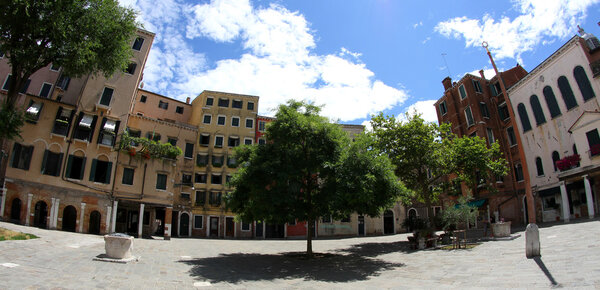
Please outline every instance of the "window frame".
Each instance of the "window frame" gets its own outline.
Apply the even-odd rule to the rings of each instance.
[[[229,103],[230,103],[228,98],[221,98],[221,96],[218,100],[218,102],[217,106],[220,107],[225,108],[229,108]]]
[[[254,107],[254,102],[248,101],[247,104],[247,110],[254,111],[255,105]]]
[[[193,159],[194,153],[194,144],[192,143],[187,142],[185,143],[184,158],[187,159]],[[189,152],[190,154],[187,153]]]
[[[466,106],[465,110],[464,108],[465,119],[466,117],[467,128],[468,128],[475,125],[475,121],[473,116],[471,106]],[[469,118],[470,116],[470,120]]]
[[[55,176],[56,177],[60,176],[60,175],[64,153],[60,152],[54,152],[47,149],[44,151],[44,155],[42,160],[42,164],[41,171],[43,175]],[[48,162],[50,158],[50,154],[52,154],[57,157],[57,161],[55,162],[50,161],[50,165]],[[50,170],[49,166],[53,166],[51,170]]]
[[[232,108],[235,109],[243,109],[243,100],[237,99],[233,99],[231,103]],[[237,106],[234,104],[238,104]]]
[[[183,114],[184,112],[184,107],[182,106],[176,106],[176,108],[175,113],[179,114]]]
[[[53,84],[45,82],[43,82],[39,92],[38,96],[44,98],[50,98],[52,89],[53,88]],[[46,87],[49,86],[48,91],[45,96],[41,94],[44,90],[44,87]]]
[[[223,145],[224,141],[224,135],[215,135],[214,142],[214,143],[213,147],[216,148],[223,148],[224,144]],[[219,139],[221,140],[221,144],[217,144]]]
[[[460,100],[461,98],[461,101],[467,98],[468,96],[468,95],[465,88],[464,84],[461,84],[458,89]]]
[[[532,128],[530,120],[528,116],[527,110],[524,104],[520,102],[517,106],[517,110],[518,112],[521,125],[523,131],[521,132],[525,133],[531,130],[532,130]]]
[[[204,221],[204,215],[200,215],[194,214],[193,217],[193,229],[203,229]],[[197,227],[197,223],[196,218],[200,218],[201,219],[200,223],[200,227]]]
[[[100,97],[98,101],[98,105],[104,106],[106,107],[110,107],[115,91],[115,89],[111,87],[107,87],[105,86]],[[107,91],[110,90],[110,94],[107,94]],[[106,101],[105,102],[105,97],[109,99]]]
[[[238,116],[232,116],[231,119],[231,126],[234,127],[240,127],[240,117]],[[235,120],[237,120],[237,124],[234,123],[236,123]]]
[[[219,126],[226,126],[226,115],[219,114],[218,116],[217,114],[217,121],[216,125]],[[220,121],[222,120],[222,125]]]
[[[158,107],[159,109],[168,110],[169,103],[165,101],[159,100]]]
[[[203,124],[210,125],[212,122],[212,114],[204,114],[203,117]],[[207,120],[207,116],[208,118],[208,123]]]
[[[200,146],[204,146],[206,147],[210,146],[210,133],[201,133],[200,135],[199,144]],[[206,143],[202,142],[205,141],[202,139],[206,138]]]
[[[159,191],[166,191],[168,187],[167,183],[168,177],[168,175],[167,174],[158,172],[156,176],[156,184],[155,189]],[[162,180],[162,179],[164,179],[164,186]],[[161,187],[158,186],[161,185]],[[162,188],[163,187],[165,188]]]
[[[517,145],[517,141],[513,126],[511,126],[506,128],[507,137],[509,144],[510,147],[513,147]]]
[[[448,112],[447,109],[447,105],[445,100],[443,100],[438,106],[438,107],[440,111],[441,116],[445,116]]]
[[[141,50],[145,41],[145,39],[143,37],[139,36],[137,36],[132,45],[132,50],[138,51],[142,51]]]
[[[135,168],[125,167],[123,167],[122,177],[121,180],[121,184],[124,185],[129,186],[133,186],[134,184],[135,172]],[[126,183],[126,178],[128,174],[126,174],[126,171],[131,171],[130,180],[131,178],[131,183]]]
[[[252,118],[246,118],[245,121],[245,128],[250,129],[254,129],[254,119]],[[252,123],[250,127],[248,127],[248,121],[251,121]]]

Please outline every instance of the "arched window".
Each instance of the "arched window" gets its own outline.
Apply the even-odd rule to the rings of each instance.
[[[595,94],[588,78],[583,67],[577,65],[574,69],[573,73],[580,90],[581,93],[583,97],[584,101],[586,101],[595,97]]]
[[[556,98],[551,87],[547,86],[543,89],[543,93],[550,112],[551,114],[551,118],[553,119],[558,116],[561,115],[560,109],[556,100]]]
[[[523,132],[526,132],[532,129],[528,115],[525,107],[523,103],[519,103],[517,107],[520,119],[522,124]]]
[[[544,174],[542,159],[540,157],[536,157],[535,164],[536,162],[537,176],[543,176]]]
[[[546,123],[546,120],[543,112],[538,98],[535,94],[530,97],[530,102],[533,112],[536,122],[538,126],[543,124]]]
[[[552,154],[552,158],[554,169],[554,171],[557,171],[557,166],[556,162],[560,160],[560,156],[558,152],[557,151],[553,151]]]
[[[562,95],[563,99],[568,110],[578,106],[577,102],[574,96],[573,92],[569,83],[566,77],[565,76],[561,76],[558,80],[558,85]]]

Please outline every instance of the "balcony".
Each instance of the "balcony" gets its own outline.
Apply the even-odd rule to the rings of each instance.
[[[579,167],[579,163],[581,160],[580,155],[576,154],[573,155],[567,156],[555,162],[557,167],[560,171],[564,171]]]

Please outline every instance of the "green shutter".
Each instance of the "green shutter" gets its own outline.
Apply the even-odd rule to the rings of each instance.
[[[110,184],[112,169],[112,162],[108,162],[107,168],[106,171],[106,179],[104,183],[109,184]]]
[[[81,178],[79,179],[83,179],[84,174],[85,170],[86,162],[86,157],[83,157],[82,164],[80,171],[80,176]]]
[[[46,149],[44,152],[43,160],[42,162],[41,173],[44,174],[46,170],[46,166],[48,154],[49,151]]]
[[[94,117],[93,115],[93,120],[91,124],[90,129],[89,135],[87,140],[89,141],[87,142],[92,142],[93,137],[95,129],[95,127],[98,117],[96,114]]]
[[[27,151],[25,158],[24,170],[29,170],[31,159],[33,151],[33,146],[28,146],[30,147],[26,147],[23,149]]]
[[[103,129],[105,124],[107,120],[107,118],[103,118],[101,124],[97,140],[97,144],[100,144],[103,137],[104,133]],[[93,133],[92,134],[93,136]]]
[[[114,146],[116,142],[118,131],[119,133],[120,122],[122,121],[118,120],[120,121],[117,121],[115,126],[114,133],[112,141],[112,144],[110,145]]]
[[[91,181],[95,181],[94,176],[96,171],[97,159],[93,159],[91,167],[90,175],[89,176],[89,180]]]
[[[20,155],[21,147],[22,146],[18,143],[14,143],[13,149],[10,161],[11,167],[16,168],[17,168],[15,162],[15,156],[16,156]],[[17,156],[16,161],[18,161],[18,157]]]
[[[62,162],[64,155],[64,153],[60,153],[59,156],[58,162],[56,163],[59,163],[55,166],[57,166],[56,175],[54,176],[60,176],[60,172],[62,167]]]
[[[73,155],[69,155],[68,157],[67,164],[66,173],[66,177],[69,178],[71,177],[71,173],[72,161]]]

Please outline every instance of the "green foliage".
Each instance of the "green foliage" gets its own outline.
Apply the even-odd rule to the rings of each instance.
[[[467,223],[474,225],[478,215],[477,206],[469,205],[469,201],[473,199],[469,193],[467,196],[460,196],[456,205],[447,205],[445,210],[442,213],[442,219],[444,223],[444,230],[455,229],[459,224],[464,223],[466,227]]]
[[[144,155],[148,156],[151,158],[164,158],[175,159],[183,153],[181,148],[174,146],[169,143],[159,143],[144,137],[132,137],[126,132],[122,134],[121,139],[117,147],[119,150],[128,151],[128,153],[130,149],[136,149],[133,147],[141,146],[141,149],[137,150]]]
[[[23,111],[9,108],[12,107],[3,102],[0,111],[0,139],[12,140],[20,138],[21,128],[24,124],[25,118]]]

